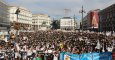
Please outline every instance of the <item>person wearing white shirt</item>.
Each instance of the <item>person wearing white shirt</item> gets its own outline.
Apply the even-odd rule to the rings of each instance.
[[[20,48],[18,43],[16,43],[15,46],[15,52],[16,50],[15,55],[15,60],[17,60],[18,56],[20,58],[21,57],[19,53]]]
[[[31,51],[34,53],[36,53],[36,48],[35,48]]]
[[[32,51],[29,47],[29,49],[27,49],[27,60],[31,60],[30,59],[32,55]]]
[[[21,58],[21,60],[23,59],[23,50],[24,52],[23,48],[21,48],[19,54],[20,52]]]
[[[36,53],[36,48],[34,48],[32,49],[33,55],[32,53],[33,59],[35,59]]]
[[[0,60],[4,60],[4,53],[0,48]]]
[[[27,46],[25,44],[23,47],[24,50],[27,50]]]
[[[109,47],[107,48],[108,52],[112,52],[113,48],[114,47]]]
[[[26,60],[27,56],[27,53],[25,48],[24,47],[22,53],[23,51],[23,57],[22,55],[23,60]]]
[[[58,60],[58,54],[54,54],[53,60]]]

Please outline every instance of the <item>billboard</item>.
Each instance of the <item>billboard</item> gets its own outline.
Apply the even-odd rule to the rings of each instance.
[[[91,28],[98,28],[98,20],[99,22],[98,12],[97,11],[93,11],[92,14],[91,19],[92,17],[91,22]]]

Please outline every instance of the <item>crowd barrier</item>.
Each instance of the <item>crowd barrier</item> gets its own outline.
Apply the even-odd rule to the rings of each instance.
[[[112,53],[111,52],[107,52],[97,53],[98,52],[91,53],[77,54],[73,54],[65,52],[61,52],[60,55],[60,60],[112,60]],[[115,54],[114,55],[115,57]]]

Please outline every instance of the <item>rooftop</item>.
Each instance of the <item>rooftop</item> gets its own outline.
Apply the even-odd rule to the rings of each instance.
[[[61,19],[73,19],[70,17],[64,17]]]

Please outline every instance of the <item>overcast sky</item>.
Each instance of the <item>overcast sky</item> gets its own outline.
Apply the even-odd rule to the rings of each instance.
[[[28,9],[33,13],[37,14],[38,13],[42,13],[50,15],[52,18],[57,19],[62,18],[64,15],[64,9],[71,9],[70,13],[69,11],[69,16],[72,16],[70,17],[74,16],[75,13],[77,19],[80,20],[81,18],[81,13],[80,15],[79,10],[81,10],[81,6],[83,5],[86,12],[87,12],[93,9],[93,10],[96,9],[103,9],[115,3],[115,0],[6,0],[7,3],[11,5],[20,6],[24,7]]]

